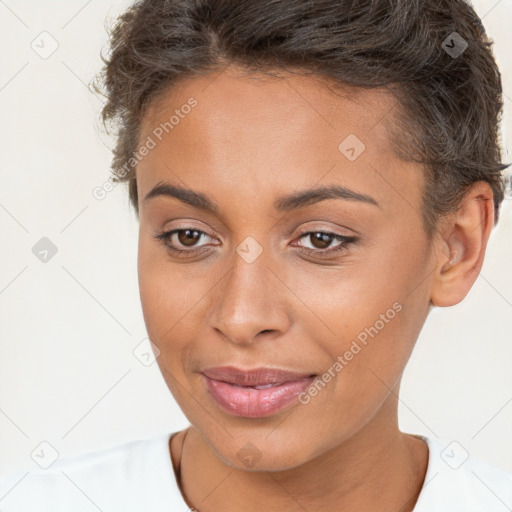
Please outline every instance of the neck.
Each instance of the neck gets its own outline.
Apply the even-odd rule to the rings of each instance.
[[[182,489],[190,507],[200,512],[218,511],[229,512],[243,510],[247,512],[266,510],[283,510],[292,511],[319,510],[330,512],[378,511],[409,512],[413,510],[425,477],[428,459],[428,448],[424,442],[407,434],[400,432],[396,420],[396,399],[389,401],[370,422],[349,439],[323,454],[294,468],[281,471],[248,472],[227,465],[220,459],[195,428],[191,427],[184,432],[186,440],[181,455],[174,453],[181,478]],[[390,414],[389,407],[393,401],[394,414]]]

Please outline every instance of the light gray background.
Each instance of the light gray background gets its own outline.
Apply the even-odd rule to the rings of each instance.
[[[0,275],[0,475],[35,464],[29,454],[41,451],[40,442],[49,442],[62,457],[181,429],[188,424],[166,387],[156,364],[145,366],[132,353],[146,336],[139,299],[136,269],[137,221],[129,207],[125,186],[118,186],[101,201],[94,198],[91,191],[109,178],[109,139],[100,132],[97,120],[101,104],[85,87],[100,66],[99,53],[106,40],[104,19],[117,14],[129,1],[0,1],[0,33],[2,53],[0,72],[0,167],[2,175],[0,191],[1,262]],[[484,267],[468,297],[456,307],[433,310],[404,373],[399,414],[401,430],[434,437],[447,444],[455,440],[470,454],[512,472],[512,271],[512,200],[505,201],[499,226],[492,234]],[[506,113],[503,129],[507,144],[510,148],[512,109],[511,0],[478,0],[474,4],[495,44],[495,50],[504,78]],[[40,238],[47,237],[59,248],[57,254],[44,264],[31,251]],[[45,60],[30,45],[50,50],[53,37],[58,44],[57,50]],[[139,353],[149,347],[144,341]]]

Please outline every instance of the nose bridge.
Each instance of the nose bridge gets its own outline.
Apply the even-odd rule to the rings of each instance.
[[[255,240],[246,240],[237,247],[233,260],[232,267],[222,280],[217,303],[211,318],[211,326],[219,330],[232,341],[238,343],[249,343],[253,341],[255,336],[262,331],[284,331],[287,327],[287,316],[275,278],[267,266],[270,262],[267,254],[256,246]]]

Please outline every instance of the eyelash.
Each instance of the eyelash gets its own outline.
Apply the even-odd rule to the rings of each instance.
[[[321,230],[315,230],[303,233],[299,236],[299,240],[309,235],[321,233],[333,237],[333,239],[343,243],[334,248],[326,249],[317,249],[317,250],[301,247],[299,246],[300,252],[310,256],[318,256],[321,258],[335,254],[341,254],[348,249],[349,245],[357,241],[357,237],[340,235],[335,233]],[[185,227],[161,233],[153,236],[157,239],[160,240],[170,253],[178,257],[184,258],[198,255],[202,249],[192,249],[190,250],[178,249],[170,245],[170,240],[173,234],[188,230],[197,232],[201,235],[211,236],[205,232],[192,227]]]

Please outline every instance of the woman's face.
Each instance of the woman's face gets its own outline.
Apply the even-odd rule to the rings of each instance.
[[[383,90],[346,91],[346,96],[336,95],[315,78],[286,75],[286,80],[236,75],[230,69],[220,74],[189,79],[160,95],[146,114],[139,139],[141,160],[137,167],[140,219],[138,266],[141,301],[149,338],[160,352],[157,360],[167,385],[190,422],[225,463],[242,469],[275,470],[294,467],[362,434],[376,434],[386,428],[396,428],[396,400],[401,374],[428,313],[433,262],[423,228],[420,207],[424,183],[421,167],[400,160],[393,154],[385,125],[395,113],[392,97]],[[267,368],[297,372],[295,377],[258,373],[255,381],[237,381],[233,374],[210,371],[227,365],[244,371]],[[322,187],[339,187],[336,191],[300,200],[298,196]],[[240,386],[257,382],[271,385],[266,390]],[[174,230],[182,230],[159,240],[156,236]]]

